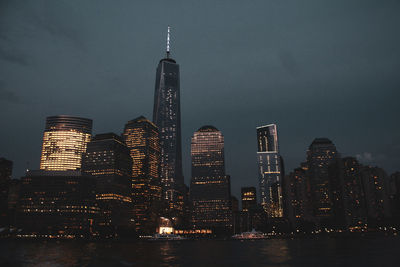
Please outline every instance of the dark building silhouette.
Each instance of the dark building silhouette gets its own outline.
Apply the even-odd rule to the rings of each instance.
[[[239,233],[241,232],[240,227],[240,217],[239,202],[237,198],[233,196],[231,196],[232,215],[232,226],[233,232],[234,234]]]
[[[4,158],[0,158],[0,227],[4,226],[8,226],[8,201],[9,187],[11,179],[13,164],[13,162]]]
[[[287,194],[286,192],[287,200],[287,215],[290,222],[293,228],[299,230],[307,230],[309,225],[312,220],[312,213],[309,200],[309,187],[308,183],[307,170],[303,163],[303,167],[296,168],[290,173],[286,176],[287,186]]]
[[[373,228],[377,226],[381,226],[385,225],[392,216],[391,204],[389,197],[389,178],[384,170],[382,168],[366,166],[362,168],[361,173],[362,184],[367,208],[368,222],[368,227]]]
[[[283,180],[282,171],[281,158],[279,154],[278,138],[276,126],[275,124],[265,125],[266,126],[257,127],[257,156],[259,171],[259,176],[260,196],[261,204],[270,218],[283,218],[283,199],[282,178]]]
[[[225,174],[224,147],[224,138],[221,132],[213,126],[204,126],[194,133],[191,143],[192,171],[192,176],[190,188],[190,194],[192,206],[192,224],[195,229],[212,229],[214,233],[230,233],[232,230],[232,217],[230,189],[230,177]]]
[[[82,170],[86,173],[96,176],[110,176],[114,175],[127,177],[131,177],[132,163],[132,159],[128,148],[121,137],[113,133],[107,133],[103,134],[98,134],[94,136],[87,146],[86,152],[83,157]]]
[[[9,219],[8,220],[10,228],[16,226],[16,215],[20,193],[21,180],[19,179],[12,179],[10,181],[8,193],[8,215]]]
[[[394,187],[394,191],[392,195],[392,204],[393,214],[396,226],[399,227],[400,227],[400,172],[395,172],[390,176],[391,186],[393,189]]]
[[[149,234],[156,231],[159,214],[161,207],[161,187],[159,171],[160,171],[160,151],[159,134],[157,126],[142,116],[128,122],[125,126],[123,137],[129,149],[133,161],[131,174],[132,178],[132,197],[134,205],[134,209],[136,228],[137,232]]]
[[[241,197],[242,209],[240,213],[240,232],[245,232],[250,231],[254,229],[260,231],[266,231],[267,221],[267,214],[261,205],[257,204],[257,193],[255,187],[241,187]]]
[[[257,206],[256,188],[254,187],[242,187],[241,190],[241,197],[242,207],[242,211],[247,211],[254,210]]]
[[[367,213],[365,199],[361,177],[361,171],[362,167],[354,157],[345,157],[345,158],[337,160],[329,166],[330,176],[330,181],[334,219],[334,225],[338,228],[355,230],[359,231],[367,227]]]
[[[50,171],[56,171],[79,170],[81,167],[81,161],[83,153],[86,151],[86,144],[90,141],[92,128],[92,120],[88,119],[64,115],[55,116],[47,117],[43,138],[42,150],[40,164],[40,169]]]
[[[81,175],[79,171],[44,171],[30,171],[22,178],[20,192],[20,198],[18,206],[17,221],[17,227],[21,230],[20,235],[25,236],[48,237],[61,237],[68,238],[97,236],[96,223],[100,210],[96,202],[95,183],[95,177]]]
[[[169,29],[168,27],[167,48],[166,57],[160,60],[157,68],[156,77],[153,116],[153,121],[158,128],[160,136],[161,158],[161,170],[160,174],[163,191],[163,198],[169,202],[172,210],[176,209],[181,210],[183,209],[182,205],[184,180],[183,176],[182,165],[181,138],[181,122],[180,99],[180,89],[179,66],[174,59],[170,58],[169,41]]]
[[[130,152],[120,136],[113,133],[97,134],[87,145],[87,149],[82,161],[82,172],[95,177],[96,191],[96,200],[100,209],[100,215],[97,221],[98,229],[101,234],[107,236],[112,236],[116,234],[128,233],[134,227],[132,198],[131,195],[131,181],[132,159],[130,156]]]
[[[308,177],[310,185],[311,201],[313,208],[313,213],[314,215],[320,223],[325,224],[333,217],[333,206],[328,168],[339,156],[335,146],[332,141],[326,138],[316,138],[309,147],[307,153]]]

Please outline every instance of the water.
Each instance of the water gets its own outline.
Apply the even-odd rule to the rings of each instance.
[[[208,266],[325,266],[400,266],[400,238],[388,237],[336,238],[322,237],[320,238],[285,240],[281,239],[245,241],[231,240],[198,240],[149,242],[151,241],[113,241],[107,242],[67,241],[0,240],[0,266]]]

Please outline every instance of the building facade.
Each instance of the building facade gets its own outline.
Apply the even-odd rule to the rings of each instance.
[[[12,170],[13,166],[13,162],[4,158],[0,158],[0,227],[4,226],[8,226],[8,202],[9,188],[11,181]]]
[[[333,197],[331,191],[331,187],[329,173],[329,167],[339,156],[335,146],[332,141],[326,138],[315,138],[307,151],[307,161],[308,169],[307,174],[309,179],[310,189],[310,196],[313,207],[313,214],[318,222],[331,220],[333,216]]]
[[[86,149],[87,143],[90,141],[92,129],[92,120],[88,119],[64,115],[55,116],[47,117],[46,124],[44,132],[40,164],[40,169],[48,171],[58,171],[79,170],[81,167],[81,162],[82,156]]]
[[[192,207],[192,224],[194,229],[211,229],[215,233],[226,233],[232,231],[232,215],[230,189],[230,177],[225,174],[224,147],[224,138],[221,132],[216,128],[212,126],[204,126],[194,133],[191,143],[192,171],[192,176],[190,188],[190,195]]]
[[[259,176],[260,196],[261,204],[270,218],[283,218],[283,201],[282,178],[282,170],[281,159],[279,152],[277,129],[276,124],[264,125],[266,126],[257,127],[257,156],[259,172]]]
[[[364,166],[361,170],[361,176],[362,184],[365,196],[365,200],[367,208],[368,223],[368,227],[374,228],[385,225],[393,215],[392,212],[392,206],[390,202],[389,193],[389,177],[383,169],[376,167]]]
[[[86,152],[83,157],[82,167],[82,171],[91,175],[98,176],[114,176],[112,175],[130,177],[132,168],[132,160],[129,149],[124,142],[122,138],[114,133],[106,133],[104,134],[98,134],[94,136],[87,146]]]
[[[256,187],[242,187],[241,190],[241,197],[242,207],[242,211],[249,211],[255,209],[257,206]]]
[[[130,121],[126,125],[122,135],[129,149],[133,161],[132,163],[131,176],[132,198],[134,202],[134,209],[136,229],[139,232],[149,234],[155,232],[161,206],[161,193],[160,170],[160,145],[158,129],[156,125],[142,116]]]
[[[180,87],[179,66],[174,59],[170,58],[169,41],[169,29],[168,27],[167,48],[166,57],[160,60],[157,69],[156,76],[154,102],[153,117],[153,121],[158,128],[160,137],[161,159],[160,174],[161,182],[163,189],[163,198],[171,202],[172,208],[182,209],[182,207],[174,207],[177,199],[182,196],[184,181],[182,167],[181,136],[181,121],[180,98]]]
[[[287,190],[287,215],[289,220],[291,224],[294,229],[304,228],[307,221],[312,221],[312,215],[310,207],[309,196],[308,184],[307,169],[300,167],[295,169],[290,173],[286,176],[287,184],[286,186]]]
[[[341,228],[354,230],[358,231],[367,227],[367,212],[361,174],[362,166],[355,158],[352,157],[338,158],[329,168],[330,176],[330,184],[333,206],[333,212],[335,217],[334,222],[335,226]]]
[[[96,200],[100,209],[100,215],[97,222],[99,232],[104,236],[113,236],[123,233],[127,234],[134,229],[133,210],[131,191],[131,180],[132,160],[129,150],[121,137],[113,133],[107,133],[94,136],[87,146],[87,150],[83,157],[82,168],[82,173],[96,177],[95,181],[96,187]]]
[[[40,171],[28,171],[26,176],[21,178],[20,196],[17,214],[17,226],[20,231],[20,236],[41,237],[61,237],[65,238],[88,237],[97,236],[96,225],[96,221],[100,212],[96,199],[95,188],[95,178],[91,176],[84,176],[78,171]]]

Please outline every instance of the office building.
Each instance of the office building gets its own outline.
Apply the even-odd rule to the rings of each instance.
[[[216,128],[212,126],[204,126],[194,133],[191,143],[192,171],[192,176],[190,188],[190,194],[192,206],[192,224],[195,229],[211,229],[215,233],[230,233],[232,230],[232,217],[230,189],[230,177],[225,174],[224,143],[224,138],[221,132]]]
[[[254,187],[243,187],[242,186],[241,191],[242,210],[243,211],[249,211],[254,209],[257,207],[256,188]]]
[[[153,116],[153,121],[158,128],[160,138],[161,158],[160,175],[163,192],[163,198],[169,202],[172,210],[177,209],[182,210],[183,208],[178,199],[183,197],[184,193],[182,193],[184,184],[182,165],[181,138],[181,121],[180,98],[180,89],[179,66],[174,59],[171,58],[170,51],[170,29],[168,26],[166,57],[160,60],[157,68],[155,88]]]
[[[4,158],[0,158],[0,227],[8,226],[8,203],[9,187],[10,185],[12,172],[13,162]]]
[[[131,183],[131,190],[134,207],[136,230],[141,233],[148,234],[156,232],[158,219],[161,207],[161,193],[160,170],[160,146],[158,129],[156,125],[141,115],[140,117],[130,121],[126,124],[122,135],[129,150],[132,158]]]
[[[21,178],[20,197],[17,215],[17,226],[20,231],[18,235],[32,237],[60,237],[64,238],[89,237],[97,236],[96,223],[100,210],[96,202],[95,185],[95,177],[87,176],[82,175],[79,171],[41,171],[29,171],[25,176]]]
[[[363,189],[364,190],[365,198],[367,209],[368,223],[368,227],[374,228],[381,226],[386,225],[392,216],[392,206],[390,202],[389,193],[389,178],[385,171],[379,167],[375,167],[365,166],[360,170]]]
[[[339,156],[335,146],[332,141],[326,138],[315,138],[307,151],[307,161],[308,169],[307,174],[309,179],[311,203],[313,204],[313,215],[324,225],[324,221],[329,221],[333,215],[333,204],[329,174],[328,169],[329,165],[333,163]]]
[[[87,143],[90,141],[92,128],[92,120],[88,119],[64,115],[56,116],[47,117],[43,138],[42,150],[40,164],[40,169],[48,171],[58,171],[79,170],[81,167],[81,162],[82,156],[86,149]]]
[[[131,191],[131,180],[132,160],[129,150],[123,141],[121,137],[113,133],[106,133],[94,136],[87,146],[87,150],[83,157],[82,166],[82,173],[95,177],[96,191],[96,200],[100,209],[100,215],[97,222],[99,233],[103,236],[112,236],[124,233],[127,234],[134,229],[134,224],[133,209]]]
[[[282,171],[281,158],[279,152],[277,129],[276,124],[264,125],[266,126],[257,127],[257,156],[259,172],[260,200],[263,208],[270,218],[283,218],[283,204],[282,181]]]

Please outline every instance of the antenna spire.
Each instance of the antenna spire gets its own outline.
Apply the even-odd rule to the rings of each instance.
[[[170,26],[168,26],[167,35],[167,41],[166,54],[167,58],[169,58],[170,52]]]

